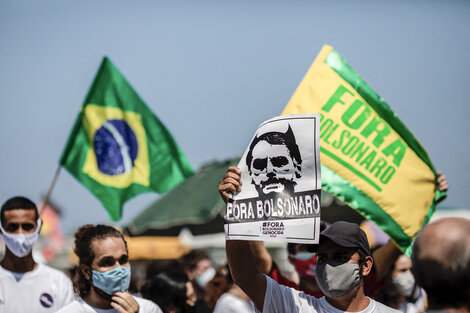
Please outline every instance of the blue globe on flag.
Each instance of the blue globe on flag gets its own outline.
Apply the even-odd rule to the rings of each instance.
[[[103,173],[109,175],[116,175],[128,173],[132,170],[138,151],[138,147],[136,135],[130,126],[123,120],[114,119],[112,120],[107,120],[96,132],[94,138],[94,147],[98,168]]]

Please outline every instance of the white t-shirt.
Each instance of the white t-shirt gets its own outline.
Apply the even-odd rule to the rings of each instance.
[[[345,311],[340,310],[332,306],[327,302],[325,296],[319,299],[296,290],[279,284],[269,277],[266,276],[267,283],[263,311],[267,313],[295,313],[299,312],[306,313],[344,313]],[[399,313],[401,312],[368,298],[370,302],[367,308],[362,311],[356,313]]]
[[[414,303],[408,302],[404,302],[406,303],[401,304],[399,308],[400,311],[406,313],[418,313],[421,311],[418,311],[418,310]]]
[[[252,306],[246,301],[230,293],[224,293],[218,300],[215,306],[213,313],[245,313],[254,312]]]
[[[119,313],[115,308],[105,310],[92,307],[85,302],[81,299],[83,298],[77,297],[74,301],[57,312],[58,313]],[[139,305],[139,313],[163,313],[159,306],[152,301],[135,296],[133,296]]]
[[[62,272],[43,264],[38,264],[35,270],[16,276],[21,278],[17,281],[14,274],[0,266],[0,313],[25,312],[35,312],[39,313],[48,312],[55,312],[69,303],[73,301],[74,295],[72,283],[68,277]]]

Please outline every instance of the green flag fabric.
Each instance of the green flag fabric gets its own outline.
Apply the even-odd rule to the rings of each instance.
[[[128,200],[141,193],[152,191],[162,193],[174,187],[194,173],[191,166],[167,129],[145,104],[118,70],[106,56],[104,58],[77,118],[60,160],[60,165],[64,166],[72,175],[99,199],[113,221],[119,220],[122,215],[122,206]]]

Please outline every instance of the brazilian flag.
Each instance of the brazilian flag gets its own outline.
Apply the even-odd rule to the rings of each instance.
[[[122,215],[122,206],[128,200],[141,193],[152,191],[162,193],[174,187],[194,173],[191,166],[167,129],[147,106],[108,58],[104,58],[77,118],[60,160],[60,165],[64,166],[72,175],[99,199],[113,221],[119,220]]]
[[[437,174],[428,154],[411,132],[386,103],[350,66],[331,46],[325,45],[306,74],[284,110],[282,114],[320,113],[320,150],[322,181],[322,189],[331,193],[355,209],[365,217],[373,221],[386,232],[399,248],[409,255],[412,243],[419,230],[427,223],[435,210],[437,203],[445,197],[445,193],[436,189]]]

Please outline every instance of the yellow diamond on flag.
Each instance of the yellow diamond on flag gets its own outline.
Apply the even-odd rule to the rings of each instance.
[[[87,152],[86,160],[84,164],[83,171],[100,183],[118,188],[124,188],[133,183],[149,186],[149,164],[145,130],[142,125],[140,114],[132,112],[127,112],[117,108],[93,105],[90,104],[85,107],[83,118],[83,122],[90,142],[94,144]],[[121,133],[125,133],[124,137]]]

